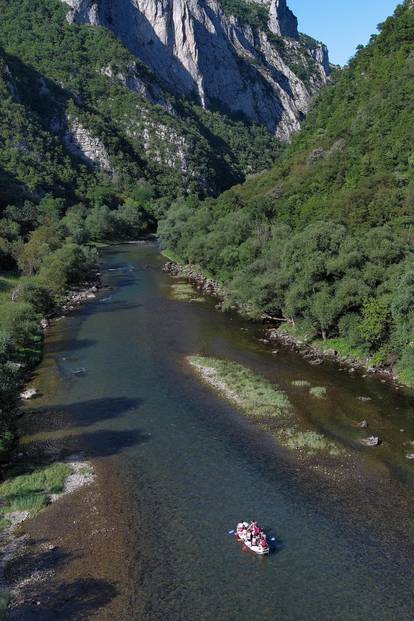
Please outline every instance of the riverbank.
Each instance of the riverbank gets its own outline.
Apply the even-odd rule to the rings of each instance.
[[[397,388],[404,386],[396,370],[386,366],[372,364],[372,359],[350,349],[345,353],[338,350],[345,349],[344,344],[337,339],[333,339],[324,341],[315,339],[310,335],[299,331],[297,327],[274,320],[269,316],[263,316],[260,320],[263,326],[263,335],[260,339],[264,344],[268,344],[274,348],[280,346],[286,347],[297,353],[314,365],[320,365],[326,362],[334,362],[341,366],[345,366],[350,373],[357,371],[369,373],[383,381],[392,382]],[[196,267],[181,264],[173,260],[169,260],[163,267],[163,271],[175,278],[181,278],[186,280],[195,287],[204,295],[212,296],[218,299],[217,309],[226,311],[230,308],[238,313],[243,317],[251,320],[248,309],[233,304],[229,305],[228,297],[224,288],[210,277],[206,276]],[[167,252],[164,257],[170,258]]]
[[[10,385],[8,392],[11,399],[9,410],[3,411],[3,435],[9,440],[2,448],[2,482],[0,486],[2,504],[0,508],[0,542],[3,554],[0,566],[0,619],[9,604],[12,609],[19,606],[25,597],[25,593],[36,583],[40,589],[42,578],[36,569],[30,577],[25,569],[24,580],[21,575],[10,576],[11,568],[23,557],[35,566],[45,551],[54,551],[57,547],[44,541],[36,550],[27,533],[28,524],[35,523],[41,514],[52,512],[53,504],[95,481],[94,468],[90,462],[82,460],[80,454],[67,457],[61,462],[51,460],[54,450],[50,445],[46,451],[32,453],[20,445],[20,438],[28,433],[27,420],[30,416],[22,408],[22,404],[38,397],[39,391],[32,386],[33,374],[44,353],[43,342],[48,330],[55,324],[87,303],[95,299],[99,293],[105,289],[101,282],[98,267],[89,281],[80,286],[70,288],[43,318],[36,314],[35,321],[41,332],[34,355],[23,357],[24,362],[14,363],[18,372]],[[19,279],[14,279],[13,286],[19,287]],[[43,577],[50,577],[51,569]]]
[[[0,543],[2,550],[2,559],[0,565],[0,598],[14,608],[24,601],[27,588],[45,581],[50,575],[50,571],[46,572],[33,571],[30,575],[15,575],[12,579],[10,567],[16,564],[23,557],[27,558],[33,551],[33,545],[27,533],[26,524],[54,503],[59,502],[65,497],[94,482],[95,476],[91,463],[82,460],[79,455],[75,455],[60,462],[54,462],[36,467],[32,462],[20,463],[15,468],[21,473],[0,484],[0,494],[4,503],[1,508]],[[44,539],[41,545],[42,552],[56,552],[57,546]]]
[[[68,281],[63,292],[54,294],[43,284],[36,283],[35,278],[26,279],[15,275],[13,279],[1,276],[3,290],[0,299],[1,334],[0,359],[0,464],[6,464],[12,451],[16,444],[17,436],[16,429],[21,399],[27,400],[35,396],[35,391],[27,387],[34,369],[41,362],[43,353],[44,332],[53,322],[58,321],[87,302],[95,298],[101,286],[98,266],[94,265],[94,269],[90,266],[87,271],[88,278],[75,287]]]
[[[0,535],[3,551],[3,562],[0,574],[0,589],[4,594],[1,600],[4,605],[8,604],[7,617],[8,621],[17,621],[23,618],[53,621],[63,618],[107,619],[120,618],[124,606],[118,586],[118,580],[122,581],[127,548],[124,538],[129,528],[124,524],[125,503],[119,482],[112,471],[111,465],[91,457],[91,447],[80,437],[72,440],[73,419],[68,412],[43,407],[44,398],[57,387],[57,369],[51,364],[50,351],[54,351],[56,334],[64,333],[67,317],[76,317],[82,307],[96,300],[108,287],[102,284],[99,273],[94,281],[68,292],[59,308],[42,321],[45,342],[43,363],[26,375],[26,389],[34,388],[34,398],[27,401],[16,422],[19,441],[4,470],[7,487],[24,488],[27,505],[34,505],[34,510],[13,511],[13,515],[5,514],[13,524],[4,523]],[[43,487],[37,483],[40,476],[51,469],[65,471],[64,481],[61,475],[57,486]]]

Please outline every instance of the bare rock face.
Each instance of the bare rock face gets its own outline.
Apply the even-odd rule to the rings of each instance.
[[[297,39],[299,38],[298,27],[298,20],[291,10],[287,7],[286,0],[273,0],[269,2],[265,0],[263,3],[269,5],[269,13],[270,17],[269,22],[269,27],[274,34],[284,37],[289,37]]]
[[[126,47],[152,70],[161,84],[175,94],[193,97],[206,109],[216,109],[263,125],[285,142],[298,128],[307,111],[311,97],[326,81],[329,67],[326,48],[317,45],[314,49],[305,46],[298,35],[297,20],[286,4],[286,0],[249,0],[263,6],[268,12],[268,22],[258,29],[225,12],[219,0],[65,0],[69,6],[68,21],[103,26],[111,30]],[[307,79],[300,79],[295,72],[298,66],[305,69]]]
[[[111,166],[109,156],[107,151],[100,139],[93,135],[89,130],[82,126],[78,119],[68,119],[68,125],[67,130],[64,136],[64,141],[68,151],[88,164],[96,168],[111,172]]]

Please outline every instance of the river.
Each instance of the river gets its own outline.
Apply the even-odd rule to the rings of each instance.
[[[51,329],[39,377],[48,375],[49,385],[39,404],[56,412],[63,410],[72,423],[66,441],[68,452],[76,450],[79,439],[92,459],[109,462],[125,490],[125,510],[128,532],[128,580],[119,587],[126,596],[122,620],[255,621],[409,620],[414,618],[413,526],[414,464],[406,459],[409,441],[414,440],[414,397],[411,391],[394,388],[374,378],[349,373],[329,363],[316,367],[282,347],[277,355],[257,339],[258,328],[235,315],[216,312],[212,298],[196,304],[171,298],[171,278],[161,272],[162,258],[154,243],[124,245],[103,252],[103,280],[114,288]],[[334,474],[307,469],[244,419],[241,413],[199,381],[184,359],[193,353],[235,360],[277,382],[286,392],[300,416],[347,447],[352,458]],[[261,559],[244,552],[228,532],[241,519],[255,519],[273,531],[277,548],[269,558]],[[387,440],[378,450],[359,447],[360,432],[353,423],[366,418],[371,429]],[[301,378],[328,389],[328,399],[318,400],[292,386],[290,381]]]

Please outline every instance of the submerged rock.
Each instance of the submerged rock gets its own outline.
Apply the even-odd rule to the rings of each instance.
[[[369,447],[373,447],[380,446],[382,442],[380,438],[375,436],[371,436],[371,437],[364,439],[361,440],[361,443],[365,446]]]
[[[38,393],[39,392],[35,389],[33,388],[23,391],[20,395],[20,397],[24,400],[28,400],[34,398]]]

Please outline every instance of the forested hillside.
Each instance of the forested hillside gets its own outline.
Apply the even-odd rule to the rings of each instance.
[[[229,294],[229,302],[242,304],[253,317],[265,313],[287,319],[291,332],[328,342],[321,344],[346,354],[371,359],[371,364],[387,363],[395,366],[404,381],[414,384],[414,154],[412,137],[414,132],[414,3],[406,1],[384,24],[366,47],[361,47],[347,69],[336,73],[333,84],[323,90],[300,133],[272,169],[223,194],[219,199],[201,201],[194,198],[177,202],[160,225],[162,243],[185,261],[200,265],[224,285]]]

